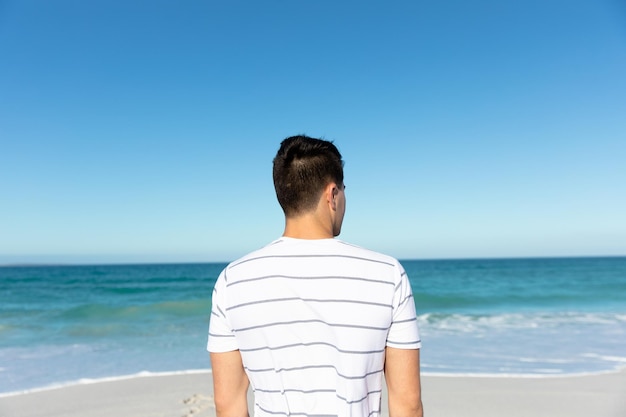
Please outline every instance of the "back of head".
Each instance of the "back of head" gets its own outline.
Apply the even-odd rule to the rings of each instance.
[[[341,155],[333,143],[329,141],[303,136],[295,136],[284,139],[273,162],[273,179],[278,200],[286,216],[291,217],[313,210],[317,205],[322,192],[330,182],[334,182],[338,185],[343,185],[343,163]]]

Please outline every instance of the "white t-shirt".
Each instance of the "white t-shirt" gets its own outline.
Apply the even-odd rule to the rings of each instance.
[[[229,264],[220,275],[214,287],[208,344],[209,352],[240,351],[245,369],[255,394],[255,416],[299,415],[316,416],[370,416],[379,414],[381,397],[385,347],[412,349],[420,348],[414,301],[410,285],[404,269],[396,259],[333,239],[305,240],[282,237],[265,247]]]

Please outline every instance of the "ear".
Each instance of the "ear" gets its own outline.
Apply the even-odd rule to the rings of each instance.
[[[339,189],[336,183],[332,182],[330,183],[329,183],[326,189],[326,194],[328,202],[332,210],[335,211],[337,210],[337,196],[339,192]]]

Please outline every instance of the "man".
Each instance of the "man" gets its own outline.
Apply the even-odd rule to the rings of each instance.
[[[304,136],[293,136],[283,141],[273,163],[273,177],[278,200],[285,214],[284,236],[265,247],[229,264],[219,277],[214,288],[208,346],[211,356],[217,417],[244,417],[248,415],[246,395],[250,383],[255,395],[254,416],[343,416],[366,417],[380,415],[383,373],[387,384],[390,417],[422,417],[419,359],[420,343],[411,288],[402,266],[393,258],[334,239],[340,232],[346,206],[342,156],[331,142]]]

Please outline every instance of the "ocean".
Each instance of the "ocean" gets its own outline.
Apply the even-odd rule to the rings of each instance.
[[[511,375],[540,377],[608,372],[626,366],[626,257],[604,258],[555,258],[472,260],[402,260],[413,286],[422,342],[422,372],[426,375]],[[210,298],[213,285],[224,264],[196,264],[0,267],[0,393],[16,392],[63,384],[144,373],[184,372],[211,368],[205,348],[211,305]]]

